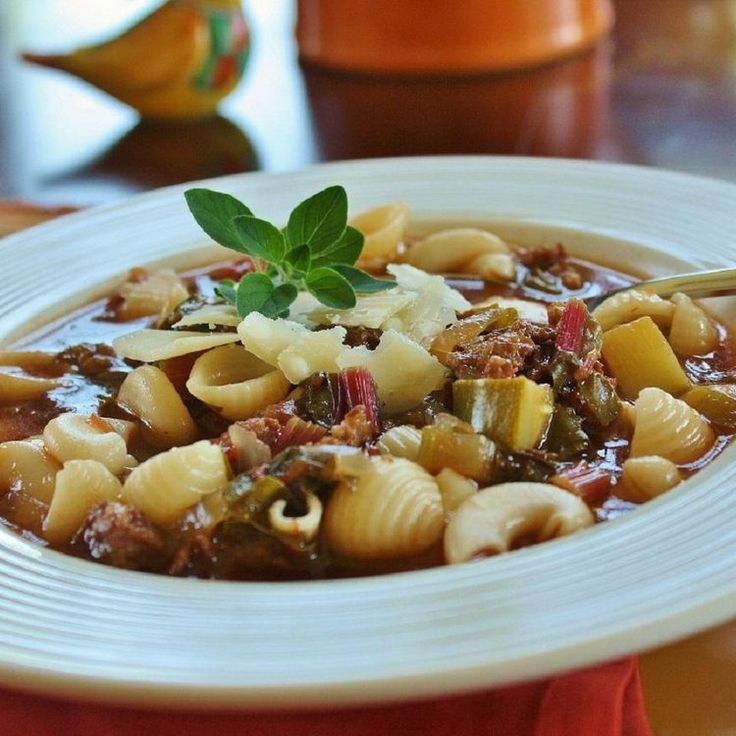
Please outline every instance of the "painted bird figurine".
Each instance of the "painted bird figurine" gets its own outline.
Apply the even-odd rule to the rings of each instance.
[[[96,86],[139,111],[144,118],[165,119],[199,118],[214,115],[219,101],[233,90],[242,76],[249,53],[249,35],[240,0],[170,0],[120,35],[100,44],[81,48],[67,54],[58,55],[22,54],[27,61],[68,72]]]

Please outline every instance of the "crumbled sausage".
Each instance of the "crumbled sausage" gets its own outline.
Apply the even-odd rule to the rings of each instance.
[[[282,428],[282,424],[276,418],[260,416],[262,417],[255,417],[245,420],[236,422],[236,424],[245,430],[253,432],[258,440],[264,443],[272,449],[277,445]]]
[[[159,570],[166,564],[166,557],[164,540],[162,535],[141,510],[118,502],[104,502],[93,507],[88,514],[73,544],[81,546],[89,557],[100,562],[125,569],[151,571]]]
[[[522,248],[517,252],[517,256],[523,265],[533,271],[543,271],[556,276],[565,288],[573,291],[582,288],[584,281],[583,276],[569,260],[567,252],[561,244],[532,248]]]
[[[542,344],[554,338],[554,330],[522,320],[507,328],[493,330],[476,338],[468,343],[457,347],[447,358],[447,365],[460,379],[481,378],[510,378],[524,372],[525,366],[532,362]]]
[[[368,419],[364,405],[357,405],[350,410],[339,424],[334,426],[330,431],[330,436],[320,441],[324,444],[338,444],[359,447],[364,445],[374,439],[375,433],[375,425]]]
[[[89,377],[93,377],[103,372],[111,370],[118,360],[115,352],[111,346],[103,344],[80,344],[69,348],[57,355],[57,359],[78,367],[81,374]]]

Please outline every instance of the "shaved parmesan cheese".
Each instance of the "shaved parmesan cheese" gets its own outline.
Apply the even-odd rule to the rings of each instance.
[[[471,304],[456,290],[447,285],[443,277],[432,275],[406,264],[391,264],[386,268],[396,279],[399,289],[416,293],[418,298],[381,324],[384,330],[393,329],[411,338],[424,347],[429,347],[434,337],[451,324],[457,321],[457,312],[463,312],[471,308]]]
[[[281,319],[271,319],[257,312],[252,312],[238,325],[238,334],[246,349],[270,365],[277,366],[280,353],[302,336],[310,334],[310,330],[297,322]]]
[[[441,385],[445,375],[445,368],[424,348],[411,339],[392,330],[385,331],[376,349],[371,351],[364,347],[351,347],[343,343],[347,332],[343,326],[337,326],[327,330],[311,331],[301,325],[282,319],[272,319],[257,313],[250,313],[237,329],[247,350],[271,365],[277,366],[291,383],[297,384],[319,371],[333,372],[352,367],[366,367],[376,381],[379,397],[388,412],[393,413],[415,406],[425,395]]]
[[[310,316],[313,311],[325,308],[316,298],[306,291],[300,291],[297,296],[296,300],[291,305],[289,311],[289,320],[309,326],[310,325],[322,324],[312,320]]]
[[[406,410],[418,404],[426,395],[440,386],[445,378],[445,370],[438,360],[417,343],[392,329],[384,333],[378,346],[372,352],[364,347],[348,348],[339,355],[336,362],[339,369],[345,369],[353,367],[364,367],[370,372],[376,383],[379,397],[388,413],[394,413]]]
[[[225,344],[237,342],[239,338],[238,333],[205,333],[192,331],[143,329],[114,339],[112,344],[115,351],[122,357],[144,362],[153,362],[205,350]]]
[[[196,325],[208,325],[212,330],[216,326],[226,326],[237,327],[241,320],[235,307],[229,304],[208,304],[185,315],[177,322],[172,327],[177,328],[186,327]]]
[[[331,329],[312,332],[308,332],[300,337],[280,353],[277,364],[287,379],[293,383],[297,383],[320,371],[335,372],[338,358],[344,352],[351,349],[342,343],[347,331],[342,327],[335,327]]]
[[[548,315],[546,305],[534,301],[513,297],[507,297],[493,296],[483,301],[473,304],[470,312],[475,313],[494,306],[502,308],[513,308],[518,312],[519,318],[539,324],[548,325]]]
[[[414,303],[418,297],[417,293],[403,292],[396,289],[389,292],[380,293],[357,297],[356,306],[350,309],[339,310],[323,307],[312,311],[307,315],[309,320],[314,324],[331,324],[347,326],[363,326],[369,328],[380,328],[386,321],[406,307]]]

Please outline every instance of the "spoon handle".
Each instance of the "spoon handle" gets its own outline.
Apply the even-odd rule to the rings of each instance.
[[[693,298],[724,296],[736,294],[736,268],[731,267],[662,277],[648,280],[635,284],[631,288],[642,289],[663,297],[668,297],[678,292],[682,292]]]

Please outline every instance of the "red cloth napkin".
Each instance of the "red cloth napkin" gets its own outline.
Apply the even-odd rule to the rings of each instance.
[[[0,690],[0,735],[5,736],[45,736],[53,734],[68,736],[180,736],[191,733],[200,736],[374,736],[381,734],[399,734],[403,736],[646,736],[652,735],[645,713],[636,658],[631,658],[542,681],[470,695],[397,705],[303,713],[186,713],[161,710],[132,709],[61,701]]]

